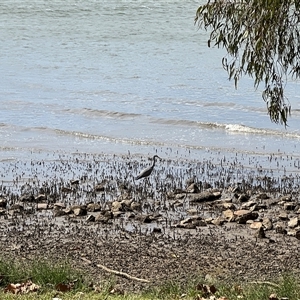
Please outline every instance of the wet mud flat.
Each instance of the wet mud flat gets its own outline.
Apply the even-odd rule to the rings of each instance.
[[[248,167],[235,159],[216,158],[198,161],[163,159],[159,161],[150,177],[135,182],[134,177],[142,169],[152,163],[148,158],[140,157],[92,156],[77,154],[56,159],[22,162],[2,162],[0,198],[0,249],[2,257],[11,257],[27,261],[39,259],[61,260],[66,259],[92,277],[96,284],[114,276],[119,290],[139,290],[171,280],[185,281],[189,278],[196,276],[226,280],[242,280],[246,281],[265,280],[279,276],[285,272],[299,273],[300,256],[299,181],[296,173],[282,173],[262,167],[259,162]],[[123,272],[116,275],[109,271]]]

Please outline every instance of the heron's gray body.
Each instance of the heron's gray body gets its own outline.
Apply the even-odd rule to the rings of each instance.
[[[155,159],[157,158],[161,158],[157,155],[154,155],[153,158],[153,162],[152,166],[151,166],[147,168],[142,171],[141,172],[136,178],[135,176],[135,180],[138,180],[142,178],[147,177],[151,174],[153,169],[155,165]]]

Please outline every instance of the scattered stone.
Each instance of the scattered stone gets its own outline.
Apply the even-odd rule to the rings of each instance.
[[[45,194],[39,194],[39,195],[35,197],[35,201],[38,202],[45,201],[47,198]]]
[[[285,234],[287,234],[287,232],[283,223],[282,222],[278,222],[275,226],[275,229],[276,233]]]
[[[3,198],[0,198],[0,207],[2,208],[6,208],[7,206],[7,200]]]
[[[238,197],[238,201],[241,202],[247,202],[250,198],[250,196],[246,194],[242,194]]]
[[[104,192],[105,190],[105,183],[100,183],[102,184],[97,184],[94,189],[96,192]]]
[[[289,210],[290,211],[295,210],[296,206],[296,204],[292,202],[288,203],[285,203],[284,206],[284,210]]]
[[[62,187],[61,192],[65,193],[69,193],[73,192],[72,188],[66,187]]]
[[[118,201],[114,201],[113,203],[112,201],[111,210],[113,212],[119,212],[123,210],[123,208],[122,203]]]
[[[152,231],[154,233],[161,233],[162,232],[161,228],[155,227],[154,227]]]
[[[98,203],[89,203],[87,206],[87,211],[92,212],[96,212],[101,211],[102,208],[100,204]]]
[[[86,219],[86,222],[95,222],[95,216],[93,215],[88,215]]]
[[[133,210],[137,210],[135,211],[141,210],[141,204],[134,201],[133,201],[130,206],[130,208]]]
[[[37,209],[40,210],[44,210],[49,209],[49,205],[46,203],[38,203],[37,205]]]
[[[60,217],[68,214],[66,212],[65,210],[58,209],[54,209],[53,212],[54,217]]]
[[[80,207],[76,207],[72,208],[73,212],[75,216],[83,216],[87,215],[87,210],[85,206],[78,206]]]
[[[219,226],[222,226],[223,225],[225,221],[222,217],[218,217],[218,218],[212,220],[211,223],[211,224]]]
[[[21,196],[20,199],[21,202],[35,202],[35,197],[31,194],[25,194]]]
[[[108,223],[109,221],[109,220],[113,219],[113,214],[112,212],[107,210],[108,211],[103,211],[96,216],[95,218],[95,222],[97,222]]]
[[[257,195],[256,198],[257,199],[265,200],[270,198],[269,197],[266,193],[265,193],[261,193]]]
[[[263,228],[264,227],[260,227],[256,233],[256,237],[259,238],[265,238],[266,236],[265,237],[265,232]]]
[[[299,241],[300,239],[300,229],[299,229],[297,230],[296,231],[295,236]]]
[[[250,224],[250,228],[253,229],[259,229],[263,226],[262,223],[263,222],[253,222]]]
[[[295,217],[291,219],[288,223],[288,227],[293,228],[297,227],[299,225],[299,221],[298,217]]]
[[[225,211],[223,211],[223,215],[226,221],[231,222],[233,222],[235,220],[234,211],[233,211],[229,209]]]
[[[257,204],[257,202],[253,201],[247,201],[249,202],[245,202],[241,207],[241,209],[247,209],[252,211],[256,209],[255,208]]]
[[[188,209],[187,212],[189,215],[194,215],[198,214],[198,212],[196,208],[190,208],[192,209]]]
[[[53,204],[54,209],[65,209],[66,208],[65,204],[64,204],[60,202],[57,202]]]
[[[195,183],[193,183],[187,187],[187,190],[186,188],[187,193],[199,193],[200,191],[198,187]]]
[[[264,218],[262,222],[263,228],[266,230],[272,230],[273,228],[273,223],[271,219],[269,218]]]
[[[248,210],[239,210],[234,212],[236,222],[240,224],[247,224],[245,223],[249,220],[254,220],[258,218],[258,214],[259,213]]]
[[[221,197],[221,193],[219,192],[203,192],[199,194],[194,194],[193,197],[189,198],[191,199],[191,202],[196,202],[196,203],[208,201],[213,201],[219,199]]]
[[[278,294],[272,293],[274,294],[270,294],[269,299],[270,300],[279,300],[278,296],[276,295]]]
[[[284,220],[288,220],[289,218],[288,219],[288,214],[285,212],[281,212],[278,216],[279,219]]]
[[[279,201],[282,201],[287,202],[292,201],[292,195],[288,194],[290,195],[281,196],[279,199]]]

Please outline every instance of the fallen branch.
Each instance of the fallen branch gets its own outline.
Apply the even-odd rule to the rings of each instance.
[[[101,264],[96,264],[96,266],[102,269],[107,272],[123,277],[124,277],[128,279],[137,281],[146,283],[150,283],[150,281],[145,279],[135,277],[128,274],[124,272],[118,271],[108,268],[105,266]],[[93,263],[89,260],[83,257],[81,257],[81,259],[89,264],[91,264]]]
[[[128,279],[137,281],[146,283],[150,283],[150,281],[145,279],[138,278],[130,275],[124,272],[118,271],[111,269],[108,268],[103,265],[99,264],[96,265],[96,266],[103,269],[104,270],[110,273],[127,278]]]

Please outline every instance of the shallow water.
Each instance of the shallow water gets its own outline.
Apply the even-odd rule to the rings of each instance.
[[[204,159],[228,157],[254,155],[261,166],[268,167],[270,155],[280,157],[292,156],[295,163],[288,163],[273,168],[287,168],[292,172],[298,171],[300,129],[298,95],[299,83],[290,81],[287,87],[287,94],[294,110],[287,129],[270,122],[260,90],[255,91],[251,80],[247,78],[242,79],[239,88],[235,91],[233,82],[228,82],[226,72],[221,68],[222,49],[207,49],[208,34],[194,26],[194,15],[199,1],[161,1],[60,1],[21,1],[9,0],[1,4],[0,17],[1,32],[0,39],[1,54],[0,129],[0,160],[44,159],[53,152],[98,154],[105,153],[152,155],[157,152],[166,158],[181,159]]]

